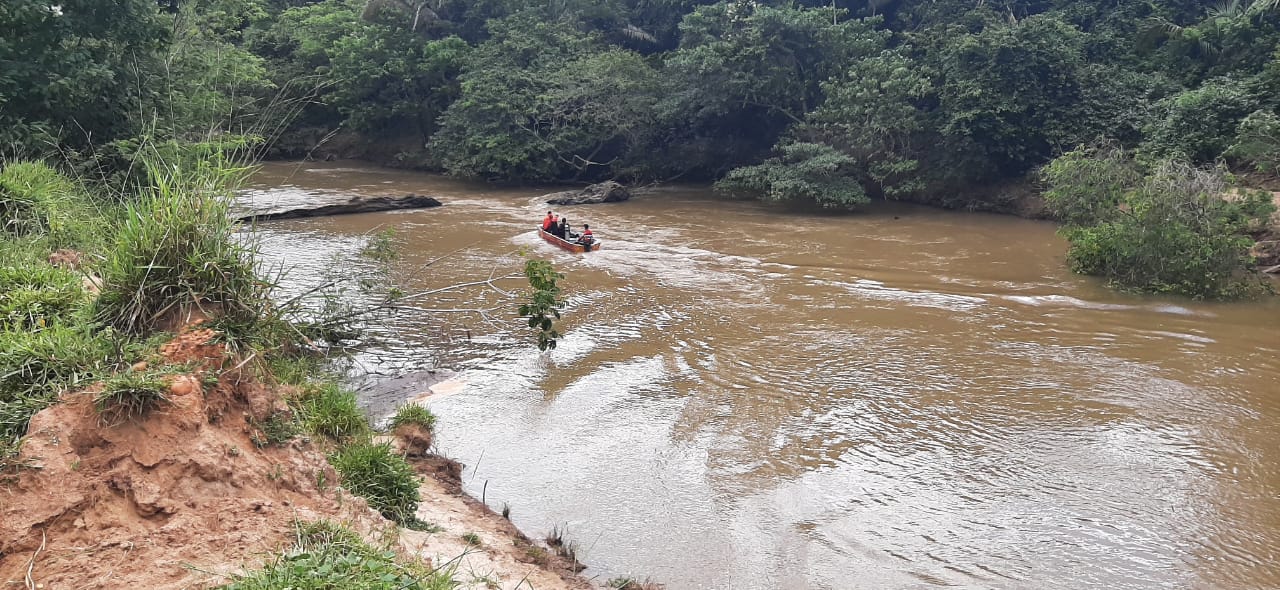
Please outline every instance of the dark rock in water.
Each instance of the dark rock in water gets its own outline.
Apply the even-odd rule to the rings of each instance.
[[[377,197],[355,197],[345,203],[341,203],[293,209],[279,212],[252,214],[240,217],[239,221],[263,221],[339,215],[407,209],[417,209],[441,206],[441,202],[430,196],[409,194],[404,196],[396,197],[381,196]]]
[[[415,371],[402,376],[373,383],[369,386],[360,388],[360,405],[369,414],[375,416],[388,416],[394,413],[397,407],[410,400],[416,399],[430,394],[432,387],[456,376],[454,372],[444,369]]]
[[[557,205],[574,205],[604,203],[625,201],[631,198],[631,193],[622,185],[612,180],[588,186],[583,189],[574,191],[565,191],[544,195],[548,204]]]

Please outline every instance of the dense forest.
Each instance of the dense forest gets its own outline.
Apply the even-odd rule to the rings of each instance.
[[[4,0],[0,19],[0,158],[57,156],[75,168],[119,176],[142,141],[248,150],[262,156],[296,158],[323,151],[370,155],[377,161],[496,182],[537,183],[596,180],[713,182],[723,191],[848,209],[880,197],[997,209],[1002,194],[985,188],[1026,177],[1049,182],[1050,207],[1061,219],[1081,205],[1053,195],[1103,194],[1110,209],[1084,205],[1094,213],[1117,209],[1143,183],[1175,182],[1159,175],[1214,167],[1229,186],[1228,171],[1275,175],[1280,164],[1280,12],[1277,0],[1235,0],[1218,6],[1193,0],[876,0],[832,3],[680,0],[323,0],[66,0]],[[1207,219],[1209,231],[1237,238],[1267,215],[1263,203],[1249,201]],[[1223,285],[1190,289],[1160,278],[1121,281],[1140,288],[1213,296],[1227,293]],[[1070,166],[1110,167],[1112,193],[1074,185],[1083,177]],[[1072,263],[1079,271],[1098,272],[1126,261],[1088,260],[1076,249]],[[1124,220],[1076,216],[1073,244],[1091,228]],[[1235,240],[1227,248],[1228,275],[1249,263]],[[1062,154],[1082,156],[1056,162],[1057,175],[1039,173]],[[1201,243],[1148,245],[1197,251]]]

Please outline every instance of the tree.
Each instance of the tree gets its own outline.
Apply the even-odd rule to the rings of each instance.
[[[1083,94],[1079,74],[1082,63],[1080,31],[1055,17],[1042,15],[1024,19],[1014,24],[987,28],[977,33],[960,35],[943,40],[936,50],[937,67],[943,81],[939,90],[940,130],[944,135],[972,142],[999,175],[1017,175],[1028,171],[1070,144],[1077,136],[1081,118],[1078,109]]]
[[[647,146],[659,87],[658,74],[637,53],[604,46],[598,34],[585,33],[569,21],[546,22],[527,12],[491,25],[495,36],[477,48],[467,62],[460,98],[443,115],[440,129],[430,143],[449,173],[492,180],[542,182],[560,179],[610,177],[621,171],[641,144]]]
[[[731,0],[697,8],[680,22],[681,46],[665,61],[665,76],[668,86],[657,112],[664,126],[674,131],[672,152],[683,171],[702,169],[702,174],[755,161],[771,147],[788,127],[803,122],[805,114],[823,102],[823,82],[840,72],[849,61],[881,51],[889,33],[875,30],[875,21],[838,21],[839,13],[827,8],[772,7],[743,0]]]
[[[68,0],[55,4],[38,0],[8,0],[0,4],[0,30],[6,31],[0,39],[0,145],[39,150],[42,143],[70,142],[78,146],[131,134],[132,113],[143,90],[141,73],[152,67],[169,37],[153,0]]]
[[[780,155],[757,165],[738,168],[728,174],[716,184],[717,189],[728,191],[743,191],[756,193],[771,201],[795,201],[816,203],[824,207],[849,209],[869,202],[867,195],[853,175],[857,161],[829,146],[809,143],[792,143],[780,147]]]

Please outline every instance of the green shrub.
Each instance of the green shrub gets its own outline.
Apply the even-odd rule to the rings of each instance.
[[[327,436],[339,441],[346,441],[365,436],[371,431],[364,413],[358,407],[355,394],[333,382],[308,385],[304,392],[294,403],[302,424],[309,431],[316,434]]]
[[[871,201],[853,174],[858,161],[829,146],[811,143],[793,143],[780,147],[781,155],[756,165],[734,169],[715,185],[718,190],[759,194],[767,200],[812,202],[827,208],[854,208]]]
[[[1048,200],[1055,212],[1067,222],[1062,231],[1071,244],[1067,259],[1075,272],[1105,277],[1115,286],[1139,291],[1172,293],[1197,298],[1234,298],[1251,296],[1267,291],[1268,285],[1254,274],[1249,249],[1253,242],[1247,231],[1262,224],[1273,209],[1269,195],[1256,190],[1231,193],[1229,183],[1222,171],[1201,169],[1180,161],[1164,161],[1148,174],[1133,173],[1133,163],[1117,152],[1102,154],[1072,152],[1047,166]]]
[[[1258,172],[1280,174],[1280,116],[1268,111],[1258,110],[1242,120],[1237,130],[1236,141],[1227,152],[1227,156],[1236,161],[1251,164]]]
[[[1068,226],[1086,226],[1114,216],[1126,193],[1141,182],[1143,175],[1138,166],[1128,154],[1114,146],[1104,145],[1074,150],[1055,159],[1041,169],[1041,176],[1048,187],[1044,194],[1048,206],[1054,217]]]
[[[375,444],[366,442],[357,442],[342,448],[330,455],[329,460],[342,477],[342,485],[352,493],[366,498],[370,506],[379,511],[384,517],[401,523],[415,521],[414,517],[420,497],[417,478],[411,466],[399,455],[395,454],[388,443]]]
[[[111,423],[141,417],[158,405],[169,401],[169,375],[146,372],[138,373],[128,372],[115,375],[106,381],[104,389],[94,396],[94,406],[104,420]]]
[[[398,427],[404,424],[416,424],[429,431],[434,430],[436,420],[436,416],[427,408],[419,404],[409,403],[399,407],[391,422],[392,428]]]
[[[0,266],[0,330],[25,330],[41,328],[56,322],[67,320],[71,313],[81,308],[87,301],[81,278],[74,273],[42,263],[37,263],[26,267]]]
[[[1155,110],[1163,115],[1146,130],[1147,138],[1142,150],[1160,158],[1181,157],[1196,163],[1214,162],[1231,146],[1239,124],[1244,117],[1258,108],[1258,100],[1240,81],[1225,78],[1206,81],[1203,85],[1158,102]]]
[[[232,583],[222,587],[227,590],[451,590],[458,587],[451,569],[430,570],[416,563],[398,564],[395,552],[378,550],[363,542],[356,533],[344,527],[323,521],[299,525],[295,547],[258,571],[240,576]]]
[[[267,284],[255,277],[252,249],[234,236],[236,225],[229,214],[230,192],[237,185],[244,170],[211,162],[183,170],[166,168],[163,163],[147,162],[152,186],[129,206],[115,243],[101,269],[104,286],[97,303],[97,317],[104,323],[131,334],[147,334],[165,314],[187,304],[200,304],[236,321],[249,321],[268,315]]]

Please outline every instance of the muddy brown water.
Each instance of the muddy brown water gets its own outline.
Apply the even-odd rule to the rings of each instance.
[[[759,204],[723,201],[702,188],[663,189],[626,203],[563,209],[573,223],[590,222],[605,247],[586,256],[562,252],[539,240],[532,229],[545,212],[538,189],[495,189],[426,175],[333,163],[267,165],[243,200],[259,210],[368,194],[425,193],[445,202],[437,209],[265,223],[258,228],[266,259],[290,267],[285,289],[300,290],[326,272],[355,274],[371,267],[355,253],[371,232],[394,227],[403,256],[393,267],[394,277],[410,294],[518,270],[521,250],[552,261],[567,277],[563,337],[557,350],[542,355],[514,311],[515,301],[486,285],[422,298],[380,324],[384,343],[357,356],[352,373],[367,383],[436,366],[457,370],[452,389],[428,400],[440,418],[439,448],[466,463],[466,488],[496,508],[508,504],[515,523],[534,535],[565,525],[595,577],[646,576],[674,588],[1280,588],[1280,301],[1221,304],[1119,294],[1064,269],[1065,246],[1050,223],[886,204],[858,216],[797,213]],[[400,399],[365,399],[376,416],[384,416]],[[490,307],[486,317],[451,310]],[[496,283],[503,290],[521,288],[519,280]]]

